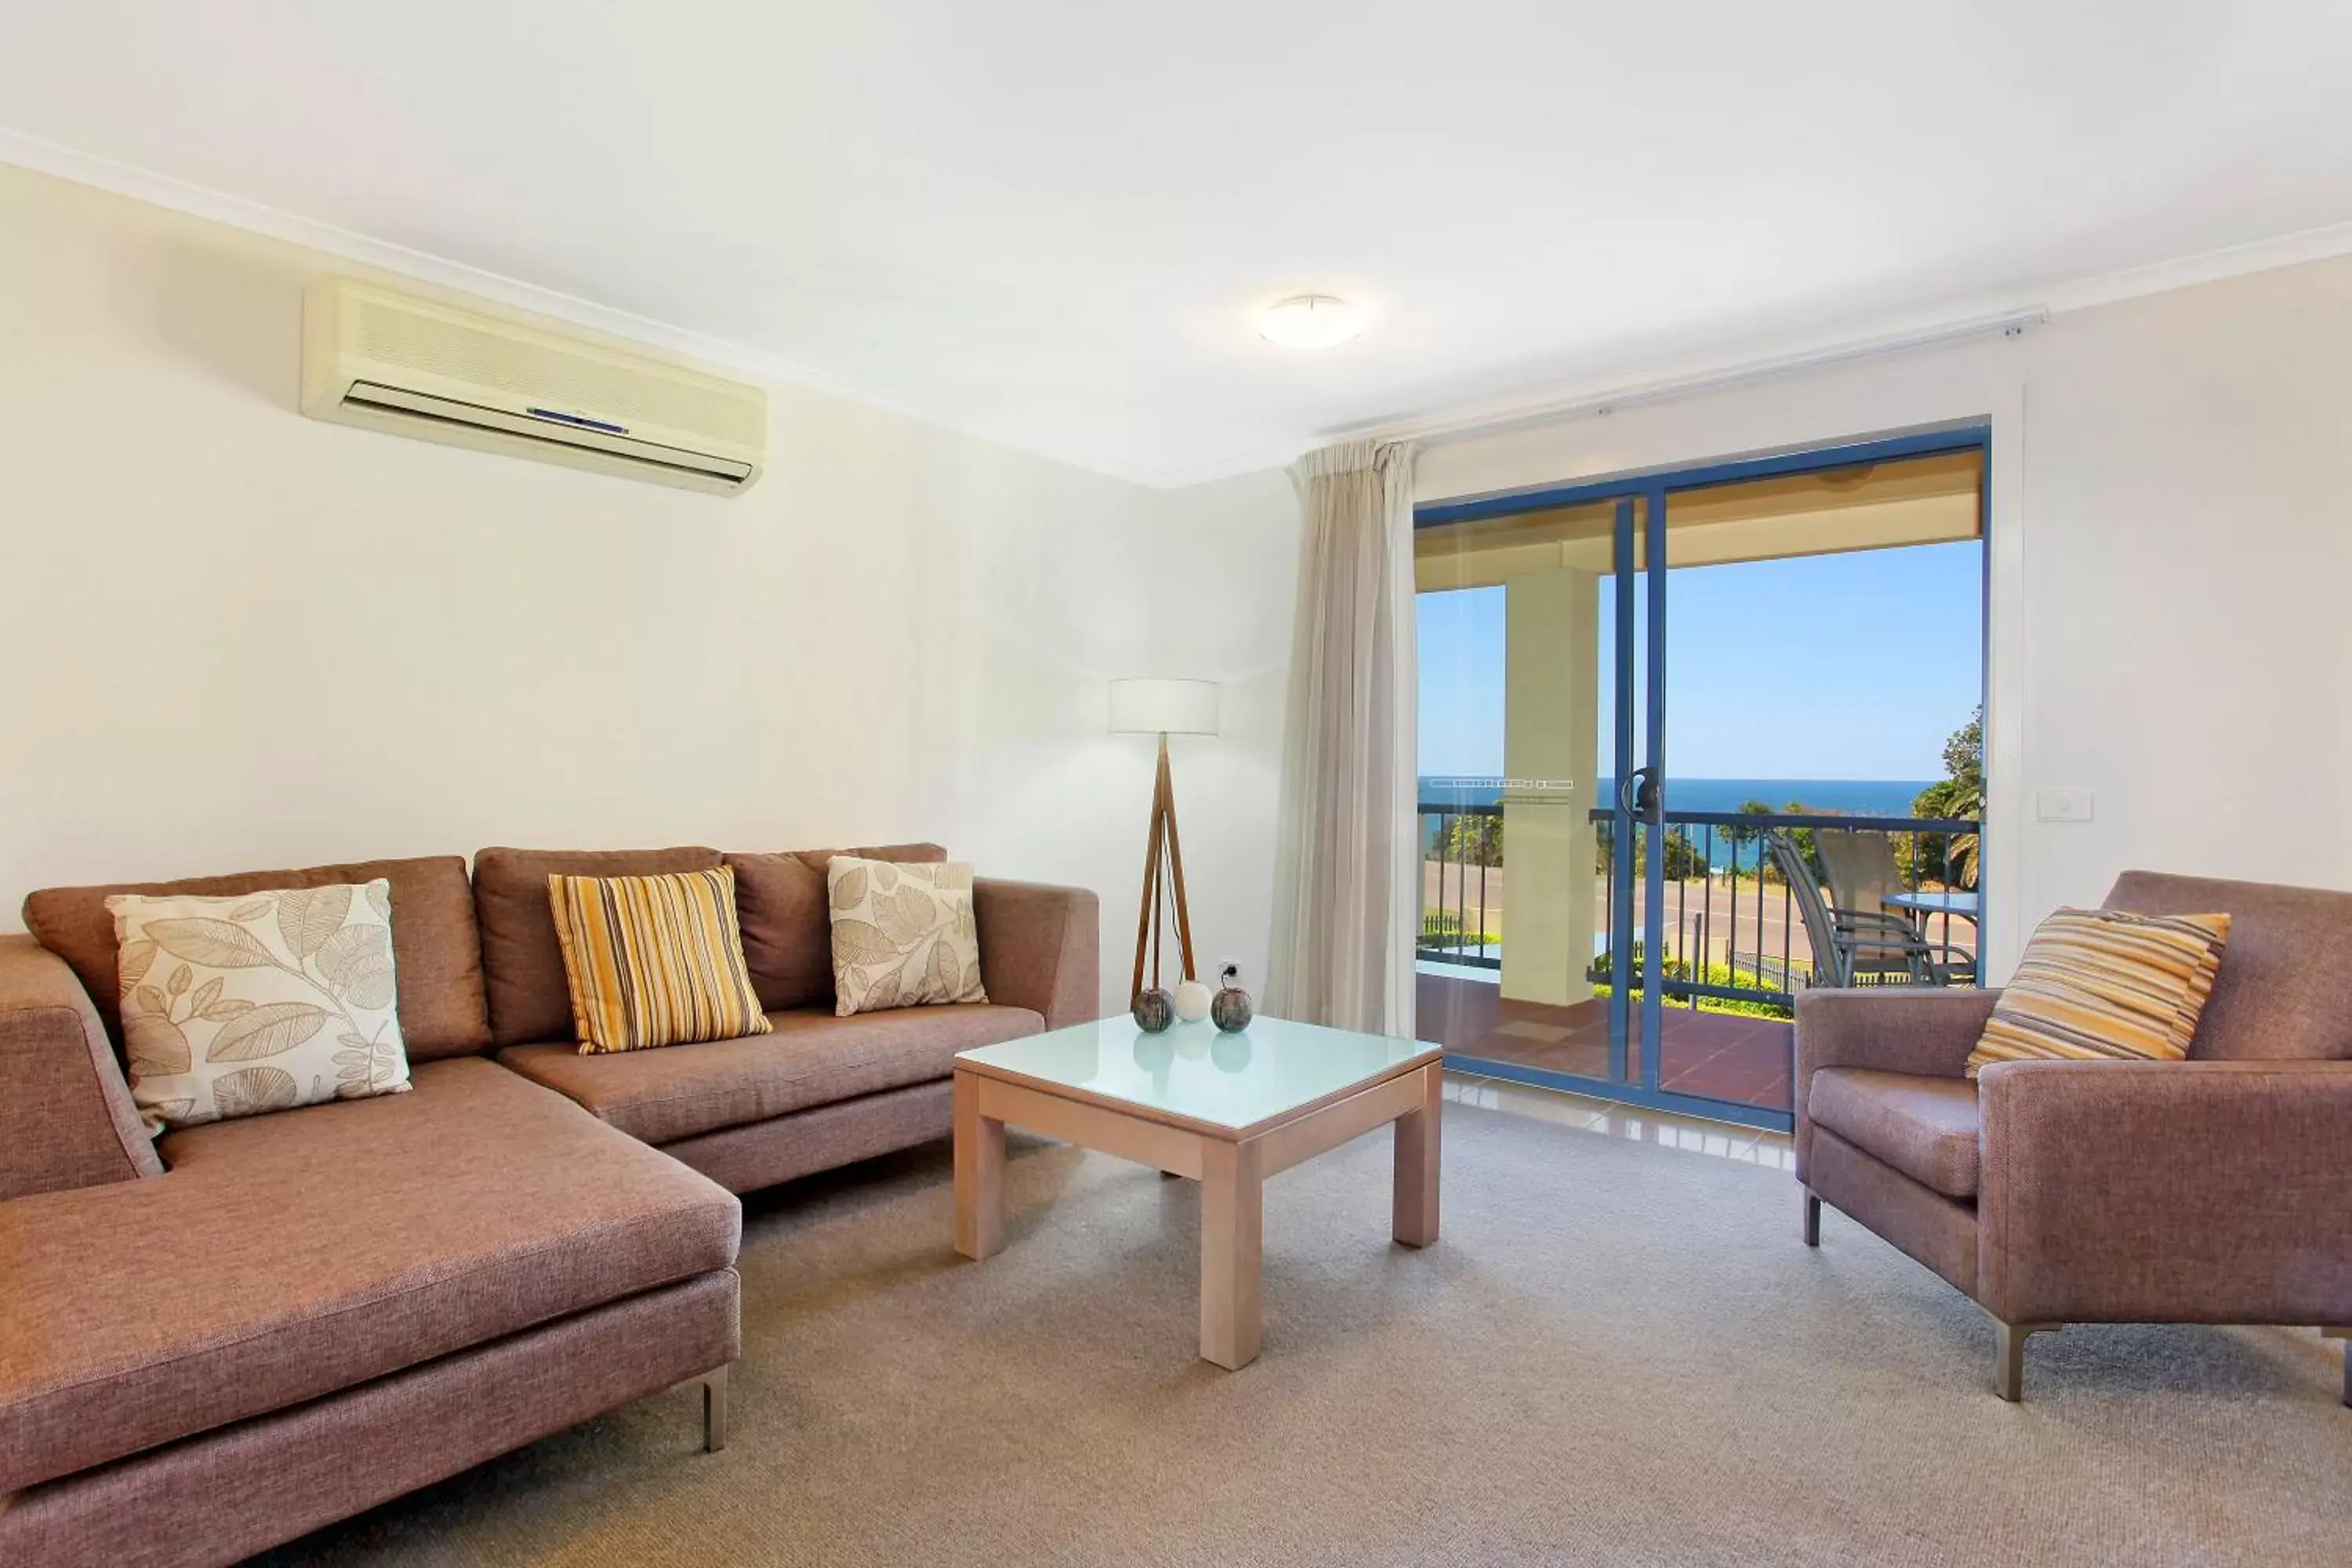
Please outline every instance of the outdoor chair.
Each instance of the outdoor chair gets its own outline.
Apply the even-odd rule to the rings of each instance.
[[[1995,1391],[2019,1399],[2026,1337],[2068,1324],[2146,1322],[2316,1326],[2330,1338],[2352,1336],[2352,893],[2126,871],[2105,907],[2148,914],[2227,912],[2231,920],[2226,951],[2185,1060],[2063,1059],[1996,1062],[1970,1081],[1964,1068],[2000,994],[1997,989],[1808,991],[1796,999],[1794,1135],[1806,1245],[1819,1246],[1821,1205],[1829,1204],[1940,1276],[1995,1320]],[[2344,1399],[2352,1405],[2352,1364],[2347,1364]]]
[[[1812,950],[1814,984],[1841,987],[1896,984],[1942,987],[1973,979],[1973,958],[1948,943],[1931,941],[1903,917],[1881,910],[1833,909],[1809,859],[1786,832],[1772,831],[1764,837],[1767,850],[1787,883]]]
[[[1887,900],[1909,890],[1896,863],[1892,837],[1885,832],[1816,826],[1812,831],[1817,857],[1826,875],[1828,895],[1835,916],[1889,914]],[[1948,947],[1938,962],[1949,984],[1972,984],[1976,978],[1973,958],[1963,950]],[[1910,922],[1924,937],[1928,924],[1924,915]]]

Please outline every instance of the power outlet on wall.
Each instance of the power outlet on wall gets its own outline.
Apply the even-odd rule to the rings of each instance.
[[[1241,985],[1242,982],[1241,964],[1239,958],[1228,955],[1220,957],[1215,960],[1213,972],[1221,984]]]

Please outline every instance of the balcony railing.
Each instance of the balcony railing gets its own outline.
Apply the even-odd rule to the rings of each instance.
[[[1481,968],[1500,969],[1500,878],[1488,875],[1501,866],[1503,806],[1422,805],[1420,808],[1425,896],[1417,956]]]
[[[1805,813],[1730,813],[1668,810],[1664,813],[1665,921],[1662,988],[1665,998],[1696,1008],[1705,1000],[1782,1011],[1792,1005],[1793,994],[1815,981],[1814,953],[1794,893],[1771,860],[1766,836],[1780,833],[1822,873],[1811,835],[1821,828],[1885,837],[1896,882],[1906,893],[1935,892],[1974,883],[1958,873],[1971,856],[1979,825],[1975,820]],[[1420,958],[1499,970],[1505,940],[1502,891],[1506,861],[1503,806],[1423,803],[1420,807],[1424,886]],[[1612,813],[1593,811],[1595,867],[1585,889],[1560,889],[1561,897],[1594,897],[1595,948],[1589,976],[1603,992],[1612,980],[1608,940],[1617,879],[1626,860],[1615,852]],[[1962,960],[1950,967],[1970,973],[1976,938],[1974,920],[1948,910],[1917,915],[1921,935]],[[1635,990],[1647,984],[1638,910],[1633,973]],[[1633,871],[1640,876],[1643,834],[1636,830]]]

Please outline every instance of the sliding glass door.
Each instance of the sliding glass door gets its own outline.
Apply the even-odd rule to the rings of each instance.
[[[1984,431],[1974,427],[1422,509],[1414,544],[1422,605],[1423,906],[1419,1028],[1464,1069],[1769,1128],[1790,1124],[1795,996],[1808,985],[1971,984],[1976,973],[1981,748],[1971,710],[1981,697]]]
[[[1613,721],[1613,769],[1604,806],[1609,815],[1608,1037],[1611,1083],[1656,1093],[1659,1087],[1659,1044],[1663,1035],[1664,969],[1665,899],[1664,775],[1666,563],[1664,493],[1656,489],[1614,501],[1610,668]]]

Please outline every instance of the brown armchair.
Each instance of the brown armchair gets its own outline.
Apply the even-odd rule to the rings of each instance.
[[[1994,1065],[1970,1084],[1963,1068],[1998,994],[1995,991],[1815,991],[1800,997],[1796,1024],[1795,1140],[1807,1245],[1819,1245],[1819,1206],[1826,1202],[1929,1268],[1982,1306],[1997,1323],[1996,1391],[2019,1399],[2026,1337],[2070,1323],[2140,1321],[2316,1325],[2331,1338],[2352,1338],[2352,893],[2131,872],[2119,878],[2105,906],[2149,913],[2227,912],[2233,916],[2229,948],[2186,1062],[2022,1062]],[[2352,1362],[2347,1362],[2344,1399],[2352,1405]]]

